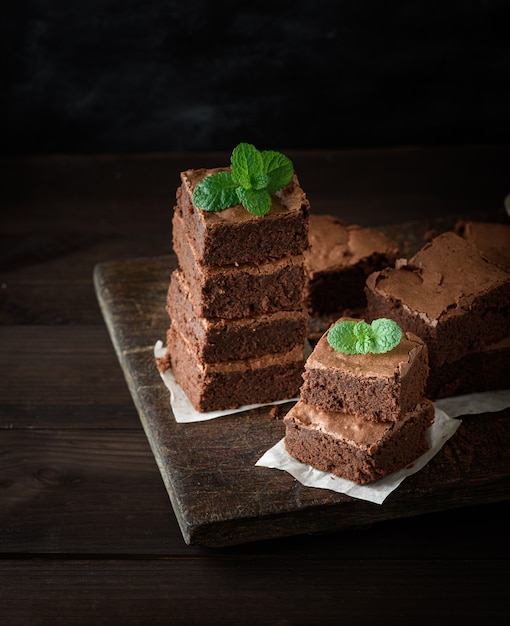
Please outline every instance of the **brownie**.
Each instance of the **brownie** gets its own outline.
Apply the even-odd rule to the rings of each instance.
[[[403,330],[415,333],[427,343],[430,367],[436,368],[455,361],[472,352],[478,352],[489,345],[505,338],[508,333],[508,322],[510,318],[510,274],[481,256],[476,246],[450,230],[435,238],[410,259],[397,261],[395,268],[388,268],[371,274],[367,280],[367,319],[387,317],[396,321]]]
[[[302,347],[307,337],[307,314],[303,311],[277,311],[273,313],[228,320],[221,318],[208,318],[199,316],[187,283],[183,274],[177,271],[172,274],[168,295],[166,308],[172,322],[194,347],[199,359],[212,363],[256,357],[269,352],[282,352],[291,350],[299,343]]]
[[[176,381],[181,387],[192,405],[198,411],[203,412],[220,409],[236,408],[250,404],[265,403],[294,398],[298,394],[304,362],[302,346],[298,346],[289,351],[275,354],[266,354],[260,357],[219,363],[206,363],[201,360],[186,340],[172,325],[167,336],[167,363],[161,362],[160,368],[163,372],[168,364],[171,368]]]
[[[175,222],[178,235],[175,241],[174,248],[177,255],[180,269],[186,277],[198,315],[208,317],[220,317],[228,319],[271,313],[280,310],[302,310],[302,296],[305,278],[303,260],[302,256],[289,256],[258,264],[239,264],[230,266],[214,267],[201,264],[195,255],[194,248],[181,230],[182,221],[179,217]]]
[[[510,388],[510,336],[503,340],[487,347],[479,352],[471,353],[455,361],[433,369],[430,372],[426,388],[426,396],[432,400],[440,398],[471,393],[497,390]]]
[[[343,354],[330,347],[326,332],[321,338],[306,362],[300,396],[305,402],[324,410],[350,413],[363,416],[366,420],[379,421],[399,421],[402,415],[412,410],[421,400],[424,394],[428,372],[427,348],[422,340],[411,333],[404,333],[400,344],[390,351],[382,354]]]
[[[232,319],[272,313],[281,310],[301,310],[301,288],[304,278],[301,263],[292,258],[279,260],[274,264],[266,264],[259,272],[248,266],[243,266],[230,272],[222,271],[213,274],[207,271],[201,273],[198,267],[194,274],[187,274],[189,287],[198,315],[206,317],[220,317],[226,319]]]
[[[365,283],[369,274],[393,264],[398,256],[398,247],[391,239],[381,232],[353,224],[347,225],[343,220],[328,214],[315,215],[311,213],[309,224],[309,248],[305,253],[305,267],[306,277],[304,299],[305,307],[311,316],[323,316],[336,313],[340,315],[346,310],[362,309],[366,307]]]
[[[204,211],[196,208],[192,201],[193,191],[198,182],[207,176],[230,168],[188,170],[181,173],[182,184],[177,191],[177,204],[175,211],[183,220],[190,239],[201,263],[214,266],[267,262],[269,259],[301,255],[308,246],[308,228],[309,202],[295,175],[286,187],[272,195],[272,203],[270,211],[262,218],[249,213],[241,204],[218,212]]]
[[[497,223],[478,222],[459,220],[455,227],[455,232],[467,240],[475,244],[483,257],[499,266],[507,271],[510,271],[510,225]]]
[[[297,403],[284,418],[285,428],[284,444],[289,454],[301,462],[359,484],[368,484],[396,471],[404,468],[428,450],[427,431],[435,417],[433,403],[425,399],[397,422],[374,422],[352,414],[323,410],[308,404],[301,397]]]

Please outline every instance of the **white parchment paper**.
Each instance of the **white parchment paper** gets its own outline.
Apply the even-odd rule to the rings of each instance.
[[[446,398],[435,401],[435,406],[441,409],[452,418],[462,415],[466,415],[500,411],[510,406],[510,390],[498,390],[495,391],[476,393],[448,398]]]

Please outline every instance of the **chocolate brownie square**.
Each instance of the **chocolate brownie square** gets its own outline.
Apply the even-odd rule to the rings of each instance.
[[[359,484],[371,483],[387,475],[404,468],[428,450],[427,431],[434,419],[434,408],[432,402],[425,399],[397,422],[376,422],[346,413],[324,410],[308,404],[301,398],[284,418],[285,430],[284,444],[289,454],[301,462]]]
[[[218,212],[202,211],[193,205],[193,192],[197,184],[207,176],[230,168],[216,168],[214,169],[192,169],[181,173],[182,184],[177,191],[177,204],[173,212],[182,218],[187,233],[195,250],[200,263],[215,266],[267,262],[269,259],[301,255],[308,246],[308,230],[309,202],[295,175],[286,187],[272,195],[271,211],[262,217],[251,214],[240,204]]]
[[[424,340],[428,346],[430,367],[436,368],[455,361],[472,352],[477,352],[507,336],[510,317],[510,274],[481,256],[476,246],[450,230],[435,238],[410,259],[398,261],[395,268],[388,268],[372,274],[367,278],[367,318],[388,317],[397,322],[403,330],[413,332]]]
[[[427,383],[426,396],[432,400],[447,397],[503,389],[510,389],[510,336],[505,339],[491,345],[480,351],[471,353],[453,362],[431,369]]]
[[[459,220],[456,225],[454,231],[468,241],[474,243],[483,257],[497,265],[506,271],[510,271],[510,224],[506,224],[482,222],[478,222]]]
[[[309,214],[309,249],[304,253],[306,277],[304,299],[305,307],[311,316],[324,316],[336,313],[341,316],[347,310],[352,311],[366,307],[365,284],[367,276],[373,272],[394,264],[398,256],[398,245],[380,231],[352,224],[348,225],[343,220],[328,214]]]
[[[162,372],[170,365],[176,381],[181,387],[192,405],[198,411],[203,412],[229,409],[251,404],[266,403],[294,398],[298,394],[304,362],[303,346],[297,346],[290,351],[274,354],[266,354],[260,357],[217,363],[205,363],[199,358],[190,345],[175,327],[171,326],[167,336],[167,358],[159,364]]]
[[[423,397],[428,373],[427,349],[423,341],[411,333],[404,333],[399,345],[392,350],[382,354],[343,354],[330,347],[326,332],[321,338],[306,362],[300,396],[307,404],[311,404],[325,410],[350,413],[363,416],[366,420],[383,421],[398,421],[418,404]]]

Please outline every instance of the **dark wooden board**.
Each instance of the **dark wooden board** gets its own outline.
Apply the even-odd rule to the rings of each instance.
[[[169,322],[164,308],[170,273],[176,266],[175,255],[99,263],[95,268],[94,278],[97,297],[119,361],[167,490],[185,542],[191,545],[218,547],[299,534],[337,531],[372,524],[376,522],[446,510],[456,507],[495,502],[508,499],[510,492],[510,410],[466,417],[455,435],[423,470],[410,477],[380,505],[358,500],[330,491],[304,487],[285,472],[254,466],[265,451],[281,439],[284,433],[281,416],[291,405],[282,405],[279,419],[271,415],[271,406],[194,424],[175,423],[169,402],[169,394],[158,373],[153,355],[154,345],[158,339],[164,341]],[[398,232],[408,249],[421,245],[426,228],[405,227]]]

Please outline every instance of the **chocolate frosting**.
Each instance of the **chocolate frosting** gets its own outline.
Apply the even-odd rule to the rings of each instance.
[[[309,220],[309,238],[310,248],[305,253],[305,266],[312,279],[318,271],[329,271],[358,263],[361,260],[376,254],[386,254],[391,257],[396,257],[398,253],[397,246],[384,234],[375,230],[356,225],[348,225],[340,219],[334,216],[325,214],[318,215],[310,214]]]
[[[443,316],[454,315],[463,308],[468,308],[473,298],[509,281],[508,273],[483,258],[474,244],[464,239],[453,232],[447,232],[437,237],[427,244],[409,261],[401,260],[395,268],[388,268],[369,276],[367,283],[369,287],[384,296],[402,301],[403,305],[418,313],[434,326]]]

